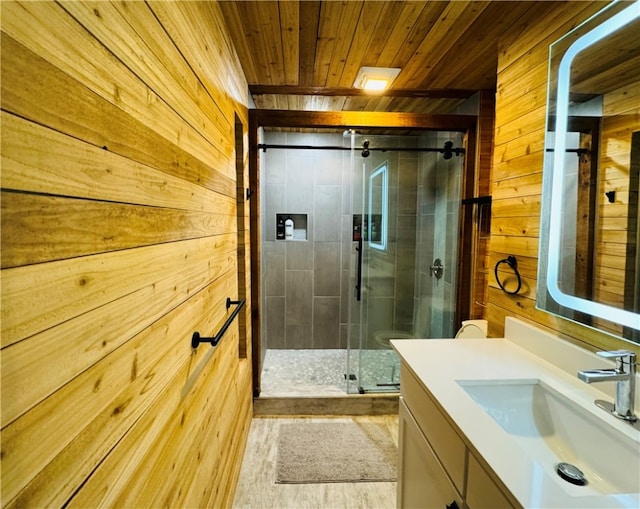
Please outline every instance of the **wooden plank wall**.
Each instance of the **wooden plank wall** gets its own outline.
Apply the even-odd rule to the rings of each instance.
[[[226,319],[225,298],[249,297],[248,207],[236,205],[247,178],[247,85],[216,2],[2,2],[2,168],[1,345],[2,507],[154,507],[229,507],[232,501],[252,413],[250,332],[234,323],[217,349],[206,345],[193,352],[189,342],[194,331],[213,334]]]
[[[547,64],[549,45],[565,33],[602,8],[602,2],[565,2],[556,4],[545,4],[546,15],[535,22],[523,17],[500,39],[496,104],[495,139],[492,193],[493,198],[490,246],[488,305],[485,316],[489,321],[489,336],[496,337],[503,336],[505,316],[520,317],[590,349],[607,349],[634,346],[535,309],[535,292],[537,277],[540,202],[541,194],[547,85]],[[492,273],[496,263],[508,255],[516,255],[524,286],[518,296],[505,295],[499,288]],[[506,278],[509,274],[506,264],[502,264],[502,277]]]

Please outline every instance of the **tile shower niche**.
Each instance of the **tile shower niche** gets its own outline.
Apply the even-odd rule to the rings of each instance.
[[[305,241],[308,239],[308,227],[307,214],[281,213],[276,213],[276,240]],[[292,236],[286,236],[286,230],[287,228],[286,223],[289,218],[293,223],[293,227]]]

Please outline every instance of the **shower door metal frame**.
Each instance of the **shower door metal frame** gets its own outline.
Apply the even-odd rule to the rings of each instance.
[[[252,356],[253,395],[257,398],[260,394],[260,377],[262,366],[261,339],[261,293],[260,266],[261,262],[260,243],[260,190],[258,136],[260,128],[279,128],[302,129],[334,128],[338,130],[351,129],[387,129],[391,132],[401,134],[403,130],[443,130],[464,132],[465,157],[462,198],[472,198],[475,185],[476,142],[478,117],[474,115],[440,115],[405,113],[375,112],[321,112],[282,110],[265,110],[255,109],[249,111],[249,175],[250,197],[251,293],[250,297],[251,319],[251,327],[245,332],[251,335]],[[472,213],[469,207],[462,207],[461,216],[461,247],[458,272],[458,283],[470,277],[472,270],[472,252],[465,250],[465,229],[471,227]],[[456,322],[470,317],[470,296],[459,290],[459,296],[456,313]]]

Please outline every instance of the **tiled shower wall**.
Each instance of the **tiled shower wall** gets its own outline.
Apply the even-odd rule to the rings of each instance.
[[[270,349],[324,349],[346,348],[349,328],[349,304],[353,296],[354,283],[350,278],[350,262],[355,262],[354,243],[350,240],[352,224],[351,160],[349,151],[310,149],[268,149],[261,157],[262,214],[263,292],[263,345]],[[359,172],[366,162],[368,175],[387,159],[389,166],[389,234],[387,250],[383,251],[369,249],[362,271],[370,276],[365,285],[367,326],[363,344],[352,344],[352,348],[376,348],[385,347],[376,338],[378,332],[391,330],[412,334],[416,337],[451,337],[459,325],[454,323],[460,181],[463,158],[457,156],[445,161],[440,153],[375,151],[364,161],[356,150],[355,162]],[[264,133],[264,142],[269,144],[347,147],[349,141],[340,134],[304,133]],[[412,147],[443,147],[445,141],[453,141],[456,148],[463,145],[460,133],[431,132],[411,139],[386,138],[374,140],[373,145]],[[307,240],[276,240],[276,214],[307,214]],[[444,277],[438,281],[431,276],[429,268],[435,258],[441,258],[445,266]],[[359,192],[352,205],[361,207]]]
[[[350,190],[350,159],[347,151],[323,150],[268,149],[263,158],[262,180],[264,180],[262,237],[263,262],[266,266],[264,283],[265,287],[264,340],[269,349],[346,348],[349,288],[349,252],[343,254],[342,242],[349,229],[343,227],[343,223],[349,224]],[[344,140],[341,134],[265,133],[264,142],[268,144],[343,146]],[[278,213],[307,215],[307,240],[276,240],[276,217]]]
[[[263,195],[262,238],[263,263],[265,267],[264,286],[263,342],[268,349],[346,348],[349,328],[349,303],[353,296],[354,283],[350,278],[349,266],[356,256],[351,238],[351,160],[349,151],[309,149],[268,149],[261,158]],[[364,269],[375,275],[363,291],[368,292],[368,325],[364,348],[380,348],[373,340],[376,331],[390,329],[412,332],[415,271],[417,155],[410,152],[375,152],[365,161],[356,152],[356,164],[359,171],[364,161],[370,173],[385,159],[389,161],[389,239],[387,251],[382,252],[371,250]],[[265,144],[332,146],[349,146],[349,141],[340,134],[265,133]],[[307,240],[276,241],[276,213],[307,214]],[[395,144],[414,146],[417,140],[401,141]],[[389,147],[390,141],[379,139],[376,143]],[[355,205],[361,205],[356,197]]]

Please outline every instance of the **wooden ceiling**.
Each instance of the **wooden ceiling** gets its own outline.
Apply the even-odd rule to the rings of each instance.
[[[526,1],[337,1],[259,0],[255,1],[223,1],[219,3],[247,78],[256,108],[263,109],[326,111],[383,111],[419,113],[448,113],[477,90],[495,89],[499,37],[506,29],[527,25],[549,7],[548,2]],[[380,96],[367,95],[352,87],[360,66],[400,67],[401,71],[388,92]]]

